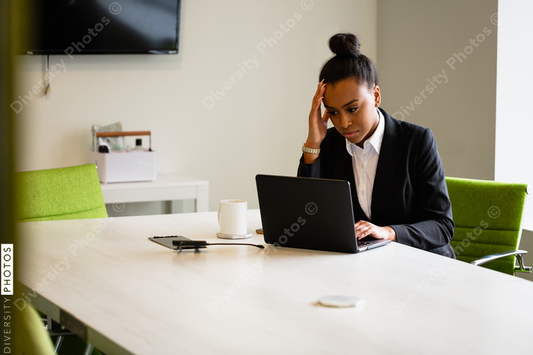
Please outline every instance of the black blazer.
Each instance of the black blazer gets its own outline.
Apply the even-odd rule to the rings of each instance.
[[[352,158],[346,149],[346,139],[334,128],[329,129],[321,145],[321,152],[314,164],[305,164],[302,156],[298,170],[298,176],[347,180],[351,186],[353,208],[355,221],[365,220],[379,226],[391,226],[396,232],[397,242],[450,257],[455,258],[454,252],[449,243],[453,236],[454,225],[444,172],[434,137],[431,130],[414,124],[394,119],[380,108],[385,120],[385,129],[374,182],[371,207],[371,221],[363,212],[358,201],[352,165]]]

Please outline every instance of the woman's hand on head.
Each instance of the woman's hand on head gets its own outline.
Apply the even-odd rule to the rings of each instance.
[[[322,80],[318,85],[317,89],[313,98],[311,110],[309,116],[309,131],[308,138],[306,142],[306,147],[315,149],[319,148],[322,141],[325,137],[327,132],[327,124],[329,117],[326,110],[322,116],[321,106],[324,96],[326,85]]]
[[[368,236],[371,236],[378,239],[388,239],[396,242],[396,234],[393,228],[387,226],[385,227],[380,227],[373,224],[367,221],[363,221],[361,220],[355,224],[355,230],[356,236],[358,240],[362,239]]]
[[[322,80],[318,85],[318,86],[312,101],[312,105],[309,117],[309,130],[307,139],[304,144],[307,148],[318,149],[325,137],[327,132],[327,124],[329,117],[326,110],[322,116],[321,107],[324,95],[326,85]],[[304,153],[304,159],[306,164],[311,164],[318,158],[317,154]]]

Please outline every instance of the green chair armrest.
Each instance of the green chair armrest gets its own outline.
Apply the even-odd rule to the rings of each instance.
[[[509,256],[516,255],[519,262],[519,266],[515,268],[515,271],[527,272],[532,273],[533,269],[532,267],[524,266],[522,254],[527,254],[527,251],[521,250],[510,250],[482,257],[482,258],[473,261],[470,263],[476,266],[479,266],[488,262]]]

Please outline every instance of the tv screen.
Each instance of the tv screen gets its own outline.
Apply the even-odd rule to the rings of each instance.
[[[95,54],[174,54],[178,53],[179,30],[180,0],[34,0],[32,8],[34,13],[34,21],[28,46],[22,50],[27,54],[64,54],[68,55]]]

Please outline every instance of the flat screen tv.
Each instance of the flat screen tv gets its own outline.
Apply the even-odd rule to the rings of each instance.
[[[33,0],[31,7],[34,15],[28,43],[22,51],[26,54],[65,54],[70,56],[88,54],[177,54],[179,39],[180,0]]]

